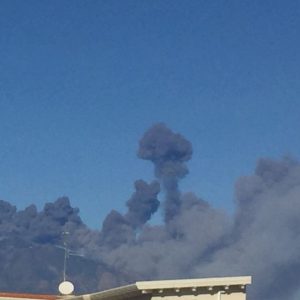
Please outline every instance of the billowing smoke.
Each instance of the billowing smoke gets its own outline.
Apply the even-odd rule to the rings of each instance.
[[[106,247],[115,248],[121,245],[131,243],[134,241],[137,229],[139,229],[151,218],[152,214],[156,212],[160,203],[157,197],[160,190],[160,186],[158,182],[154,181],[150,184],[148,184],[142,180],[135,181],[135,192],[127,202],[128,212],[124,216],[114,210],[108,214],[103,223],[101,235],[102,239],[102,245]]]
[[[128,211],[126,215],[125,214],[125,219],[130,223],[133,228],[138,228],[145,224],[157,210],[159,206],[160,202],[157,198],[157,196],[160,191],[160,186],[158,182],[154,181],[150,184],[147,184],[144,180],[139,180],[135,182],[136,192],[132,196],[127,202]]]
[[[249,300],[284,299],[297,300],[300,293],[300,165],[296,159],[284,158],[279,160],[259,159],[253,175],[238,178],[235,189],[236,212],[232,215],[213,207],[207,202],[191,192],[182,192],[179,187],[180,181],[188,172],[186,163],[192,156],[192,145],[182,136],[173,132],[163,124],[156,124],[146,132],[140,141],[138,156],[151,161],[154,165],[156,181],[149,183],[142,180],[135,181],[135,191],[127,202],[127,211],[123,214],[112,210],[105,219],[100,231],[93,231],[86,226],[80,218],[78,209],[72,208],[67,198],[63,197],[52,203],[47,203],[40,213],[33,204],[21,212],[7,202],[0,201],[0,290],[31,292],[55,292],[62,275],[62,267],[63,250],[59,248],[63,241],[62,232],[69,232],[67,237],[69,246],[77,254],[69,258],[68,276],[75,284],[78,292],[91,292],[133,282],[137,280],[224,276],[253,275],[254,283],[249,289]],[[149,220],[158,211],[164,215],[164,223],[159,225],[150,225]]]
[[[165,208],[165,218],[166,222],[170,221],[179,212],[181,203],[180,194],[178,187],[178,181],[189,172],[185,163],[192,157],[192,144],[179,134],[174,133],[168,128],[164,124],[160,123],[155,125],[148,130],[140,141],[140,146],[138,152],[138,156],[143,159],[153,161],[155,168],[155,175],[161,180],[166,193]]]

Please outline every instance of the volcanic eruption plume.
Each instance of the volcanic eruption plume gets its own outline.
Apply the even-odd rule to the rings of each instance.
[[[146,160],[150,160],[154,164],[156,177],[161,180],[166,193],[165,207],[165,217],[166,223],[179,213],[181,203],[178,185],[179,180],[185,176],[188,172],[186,162],[191,159],[192,153],[192,144],[179,134],[173,132],[162,123],[155,125],[146,131],[140,142],[140,146],[138,152],[139,157]]]
[[[273,160],[266,158],[259,159],[254,173],[238,179],[235,188],[235,198],[236,210],[232,215],[212,206],[192,192],[184,192],[180,190],[180,180],[188,174],[187,162],[192,158],[192,145],[181,135],[176,133],[160,122],[148,129],[140,140],[138,152],[138,157],[153,162],[155,179],[149,183],[141,179],[134,183],[135,191],[127,201],[127,212],[121,213],[114,210],[107,215],[100,230],[92,230],[85,225],[79,215],[79,210],[71,206],[68,198],[62,197],[52,203],[47,203],[41,212],[33,205],[19,211],[8,202],[0,201],[0,289],[8,291],[37,292],[56,292],[56,288],[61,278],[61,261],[63,254],[61,249],[56,246],[62,243],[62,231],[70,232],[68,239],[69,246],[82,256],[71,257],[68,275],[75,284],[78,293],[95,291],[140,280],[220,276],[252,275],[255,281],[249,290],[249,300],[283,299],[296,300],[300,294],[300,216],[300,165],[297,160],[285,157],[279,160]],[[162,213],[164,217],[162,224],[152,225],[149,221],[156,212]]]

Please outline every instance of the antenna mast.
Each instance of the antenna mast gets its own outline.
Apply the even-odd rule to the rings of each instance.
[[[67,235],[69,235],[69,232],[65,231],[62,232],[63,238],[63,242],[64,256],[63,273],[63,281],[66,281],[66,276],[67,264],[67,260],[69,255],[69,251],[67,241]]]
[[[67,237],[70,233],[67,231],[63,231],[62,234],[63,246],[55,246],[57,247],[64,250],[64,254],[63,271],[63,280],[60,284],[59,286],[59,290],[62,295],[71,295],[74,290],[74,285],[69,280],[68,282],[66,277],[67,271],[67,262],[70,255],[79,256],[83,256],[83,255],[74,251],[72,251],[68,248]]]

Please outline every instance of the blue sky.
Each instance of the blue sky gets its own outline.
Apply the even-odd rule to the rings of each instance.
[[[299,76],[300,58],[300,1],[249,1],[176,1],[122,0],[90,1],[30,1],[2,0],[0,4],[0,141],[0,197],[22,208],[34,202],[41,209],[43,204],[64,195],[69,196],[73,205],[80,208],[82,218],[91,226],[99,228],[104,216],[113,208],[124,211],[124,204],[133,191],[133,181],[140,178],[153,180],[153,165],[137,158],[138,141],[146,129],[156,122],[164,122],[173,130],[181,133],[193,143],[194,157],[189,163],[190,174],[182,181],[181,190],[195,192],[215,205],[231,212],[233,208],[234,183],[239,176],[252,173],[257,159],[263,156],[277,158],[287,154],[299,158],[300,92]]]

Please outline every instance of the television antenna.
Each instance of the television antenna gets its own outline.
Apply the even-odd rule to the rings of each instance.
[[[63,239],[63,243],[64,255],[63,272],[63,281],[66,281],[66,276],[67,260],[69,255],[69,251],[67,241],[67,235],[71,234],[70,233],[66,231],[64,231],[63,233],[62,231]]]
[[[68,231],[64,231],[62,232],[63,240],[63,246],[54,246],[56,247],[64,250],[63,270],[63,281],[60,283],[58,288],[60,293],[63,295],[71,295],[74,290],[74,286],[72,282],[68,281],[67,280],[66,276],[67,272],[67,261],[69,257],[69,256],[73,255],[74,256],[82,256],[80,257],[84,256],[80,254],[75,252],[76,251],[72,251],[68,248],[67,237],[70,233]]]

